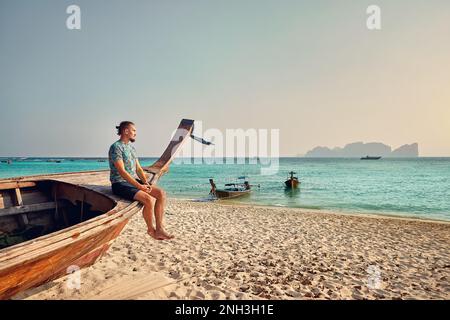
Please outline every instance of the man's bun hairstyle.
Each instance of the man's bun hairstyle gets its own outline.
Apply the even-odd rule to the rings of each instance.
[[[134,125],[134,123],[130,121],[123,121],[118,125],[120,126],[116,126],[118,136],[119,135],[121,135],[125,129],[129,127],[130,125]]]

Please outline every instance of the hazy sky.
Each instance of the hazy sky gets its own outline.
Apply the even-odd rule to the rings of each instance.
[[[138,127],[137,152],[142,156],[160,155],[172,131],[182,117],[203,121],[203,128],[280,128],[281,155],[302,154],[318,145],[331,147],[357,141],[379,141],[395,147],[418,141],[421,156],[450,156],[450,0],[400,0],[392,1],[370,0],[314,0],[308,1],[226,0],[90,1],[0,0],[0,156],[106,156],[109,145],[117,138],[114,127],[120,120],[131,119]],[[369,31],[366,27],[366,7],[371,4],[380,5],[382,12],[382,31]],[[68,30],[66,9],[71,3],[81,6],[81,30]]]

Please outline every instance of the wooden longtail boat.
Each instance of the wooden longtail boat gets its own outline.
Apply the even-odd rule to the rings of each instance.
[[[293,176],[297,173],[292,171],[288,173],[290,175],[286,181],[285,180],[285,184],[286,188],[293,189],[297,188],[300,183],[297,176]]]
[[[224,189],[217,189],[213,179],[208,179],[211,185],[211,189],[210,194],[218,199],[227,199],[240,197],[251,194],[251,186],[248,182],[245,177],[239,177],[239,179],[243,179],[245,181],[243,182],[230,183],[226,184]]]
[[[91,265],[108,250],[112,242],[120,233],[132,216],[142,210],[141,203],[127,201],[112,194],[109,178],[109,169],[98,171],[77,172],[5,179],[0,179],[0,299],[7,299],[22,291],[61,277],[75,268],[81,268]],[[162,155],[152,166],[142,168],[148,173],[148,181],[154,185],[163,174],[167,172],[170,164],[186,138],[192,135],[194,120],[183,119],[168,146]]]

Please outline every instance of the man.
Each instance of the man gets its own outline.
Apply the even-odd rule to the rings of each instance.
[[[149,235],[158,240],[172,239],[174,237],[168,234],[163,228],[164,209],[166,197],[165,192],[160,188],[148,184],[145,174],[137,158],[135,148],[131,144],[135,142],[136,134],[136,129],[134,123],[127,121],[123,121],[116,128],[120,139],[110,146],[109,153],[110,179],[112,186],[112,190],[114,194],[132,201],[136,200],[144,205],[143,212],[143,216],[147,226]],[[156,228],[153,227],[153,213],[155,217]]]

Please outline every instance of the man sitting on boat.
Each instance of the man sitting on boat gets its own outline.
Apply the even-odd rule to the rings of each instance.
[[[148,234],[154,238],[160,240],[170,239],[174,238],[165,231],[163,226],[164,210],[166,198],[165,192],[160,188],[148,184],[145,174],[137,158],[135,149],[132,143],[135,142],[136,134],[136,129],[134,123],[127,121],[123,121],[116,128],[120,139],[111,145],[109,152],[110,180],[112,184],[112,190],[114,194],[131,201],[136,200],[140,202],[144,205],[143,212],[143,216],[148,228]],[[155,217],[156,228],[153,227],[153,213]]]

